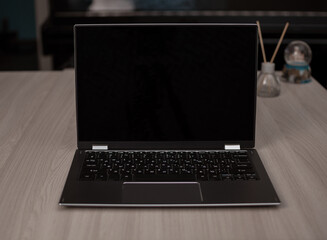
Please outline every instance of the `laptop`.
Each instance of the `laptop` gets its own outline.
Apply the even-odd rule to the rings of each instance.
[[[64,206],[109,207],[183,207],[280,205],[280,201],[255,148],[257,56],[257,26],[253,24],[106,24],[102,25],[74,25],[75,46],[76,101],[77,129],[77,148],[59,203]]]

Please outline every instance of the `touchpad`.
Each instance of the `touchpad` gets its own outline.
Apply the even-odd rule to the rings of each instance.
[[[193,204],[201,203],[203,200],[200,185],[198,182],[188,182],[184,183],[178,182],[124,182],[122,186],[122,202],[126,204]]]

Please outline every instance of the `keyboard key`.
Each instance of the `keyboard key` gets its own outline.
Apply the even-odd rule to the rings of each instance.
[[[85,163],[94,164],[97,162],[95,159],[87,159],[86,158]]]
[[[136,172],[136,174],[144,174],[144,169],[137,169]]]
[[[244,180],[245,178],[243,174],[234,174],[234,179],[237,180]]]
[[[123,175],[121,176],[121,180],[125,181],[129,181],[132,180],[132,175],[128,174],[130,175]]]
[[[86,173],[87,172],[91,174],[95,174],[100,170],[96,169],[86,169]]]
[[[97,174],[96,179],[97,180],[102,181],[106,181],[107,179],[107,174],[101,173],[102,174]]]
[[[95,152],[91,152],[87,153],[87,158],[90,159],[95,159]]]
[[[256,180],[257,179],[256,174],[246,174],[246,178],[249,180]]]
[[[249,163],[240,163],[236,165],[236,168],[238,168],[251,169],[252,167],[253,166]]]
[[[246,158],[242,159],[238,159],[237,161],[242,164],[243,163],[249,163],[249,160]]]
[[[197,176],[197,180],[205,181],[208,180],[208,175],[206,174],[198,174]]]
[[[89,163],[87,164],[85,164],[84,167],[87,168],[97,168],[98,167],[97,164]]]
[[[220,180],[219,175],[217,174],[209,174],[209,180]]]
[[[222,180],[233,180],[233,178],[232,174],[221,174]]]
[[[86,173],[82,174],[80,179],[83,181],[93,181],[95,177],[95,175],[93,174]]]

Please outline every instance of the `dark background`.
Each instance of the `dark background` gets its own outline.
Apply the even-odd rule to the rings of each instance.
[[[96,4],[96,0],[12,0],[0,2],[0,70],[47,70],[52,69],[59,70],[69,67],[73,67],[73,25],[79,23],[133,23],[156,22],[234,22],[253,23],[260,19],[263,34],[267,57],[270,58],[278,41],[281,32],[286,21],[290,21],[290,26],[275,61],[277,69],[282,69],[284,63],[283,51],[288,43],[293,40],[304,40],[309,44],[313,52],[311,67],[313,76],[325,87],[327,86],[327,74],[325,74],[325,57],[327,53],[327,0],[314,0],[310,1],[300,0],[270,0],[266,1],[252,0],[248,1],[238,0],[156,0],[135,0],[103,1],[104,5]],[[44,58],[49,59],[48,64],[44,64]],[[260,53],[259,53],[259,62],[263,61]]]
[[[11,0],[9,1],[0,1],[0,70],[37,70],[38,68],[37,62],[35,14],[34,4],[34,0]]]

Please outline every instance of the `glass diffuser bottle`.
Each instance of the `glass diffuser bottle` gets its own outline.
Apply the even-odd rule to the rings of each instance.
[[[257,86],[257,95],[261,97],[275,97],[279,95],[280,93],[280,82],[276,75],[275,74],[275,63],[266,62],[261,64],[261,72],[259,76],[258,75]]]

